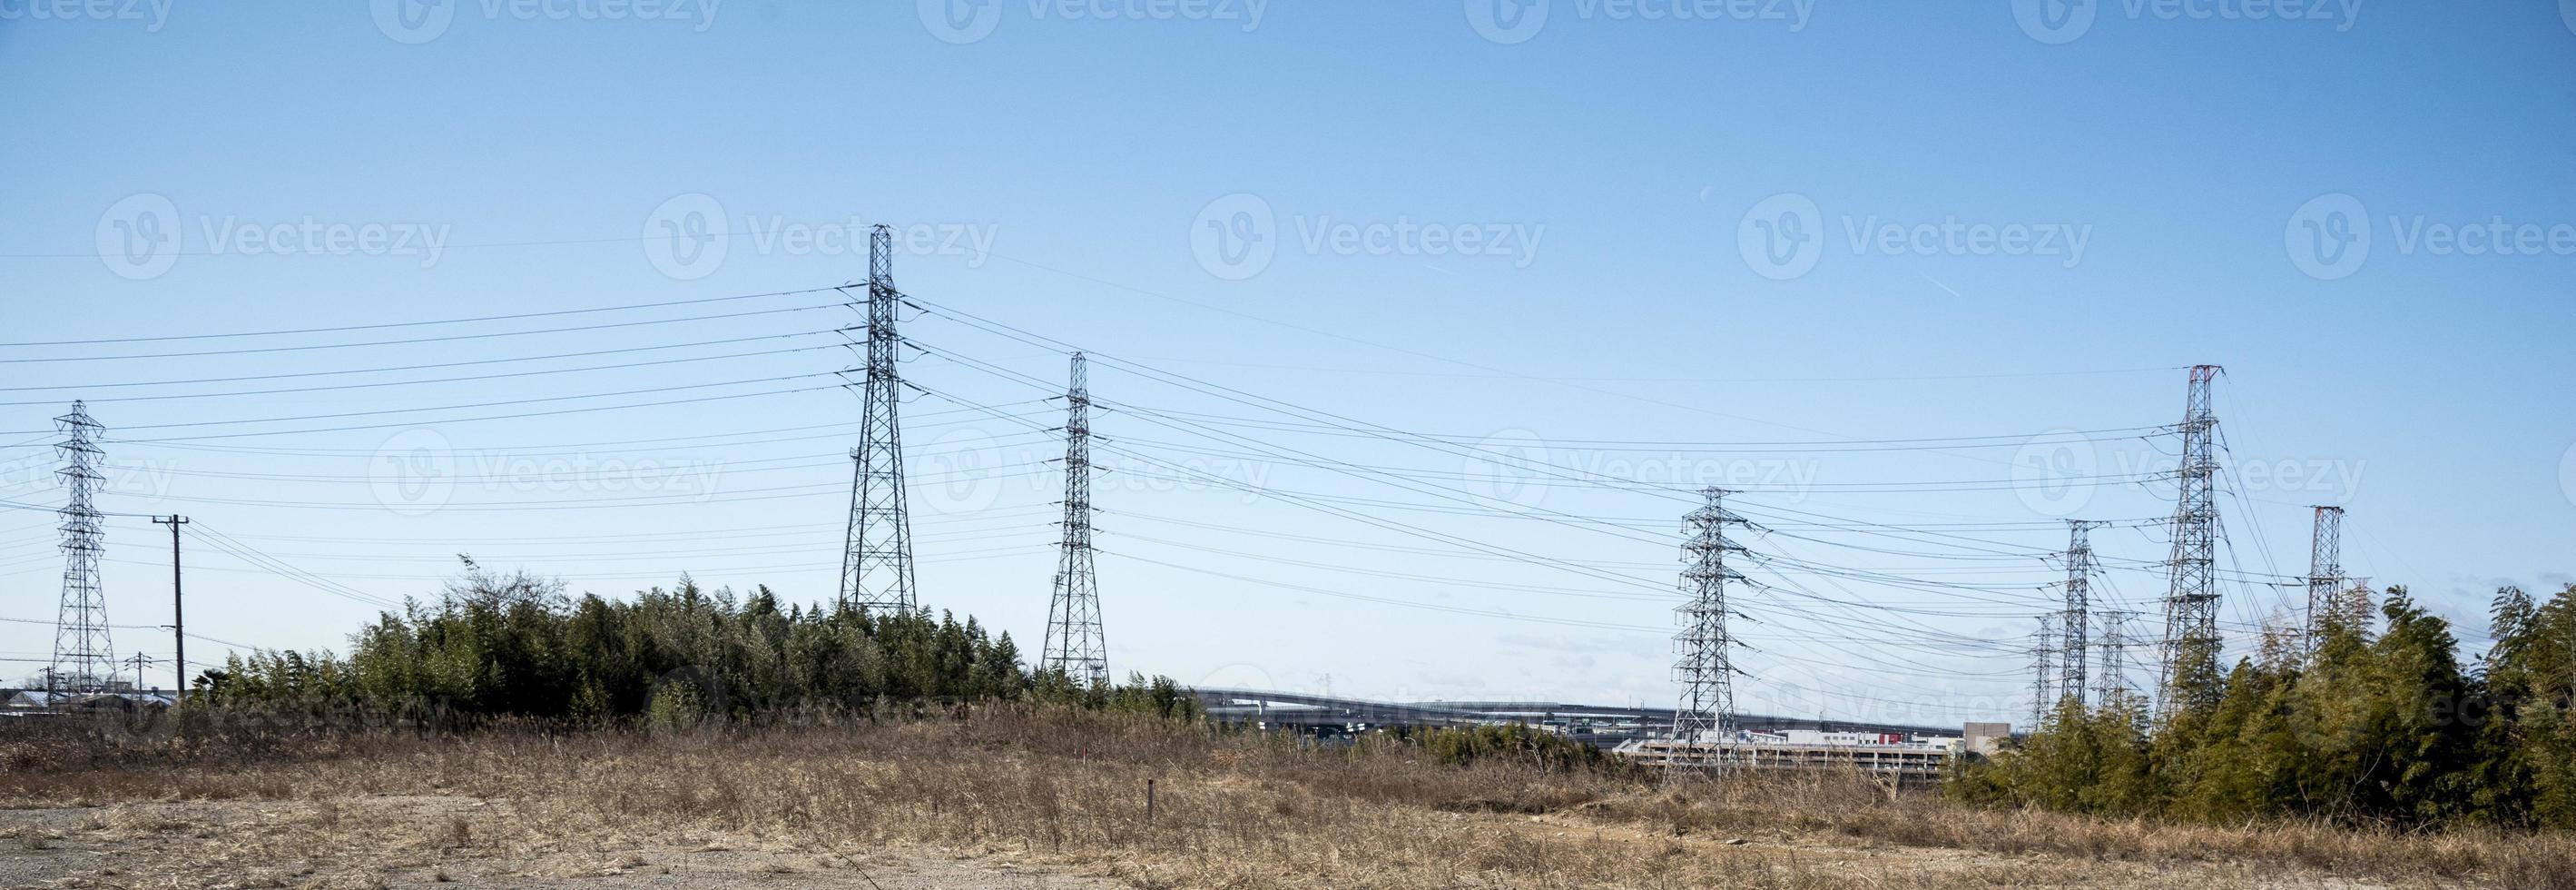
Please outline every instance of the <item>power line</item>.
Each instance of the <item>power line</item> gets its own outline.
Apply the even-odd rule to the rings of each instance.
[[[651,303],[451,319],[244,332],[174,335],[128,338],[0,343],[0,348],[14,348],[97,345],[329,333],[528,319],[707,304],[832,291],[834,286]]]
[[[437,343],[628,328],[655,325],[697,322],[782,314],[833,308],[840,304],[818,305],[666,319],[643,320],[582,326],[362,342],[143,354],[0,358],[0,363],[10,364],[176,358],[193,358]]]
[[[104,403],[117,403],[182,399],[193,400],[198,399],[376,389],[388,387],[497,380],[662,366],[731,359],[764,357],[839,348],[839,343],[826,345],[580,367],[416,380],[385,381],[321,386],[199,393],[164,394],[106,398],[94,400]],[[33,405],[45,402],[0,402],[0,407]],[[247,420],[212,422],[208,423],[253,423]]]

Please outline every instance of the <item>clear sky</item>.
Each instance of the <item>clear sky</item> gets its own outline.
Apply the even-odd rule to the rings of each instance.
[[[49,419],[79,397],[110,430],[108,609],[119,653],[167,654],[167,535],[140,515],[181,513],[266,562],[191,540],[189,628],[241,646],[338,647],[379,601],[434,594],[461,552],[611,596],[678,579],[827,601],[838,566],[858,399],[827,374],[855,361],[828,331],[856,320],[826,288],[867,274],[852,233],[877,220],[904,227],[896,281],[925,302],[1098,352],[1101,583],[1113,666],[1206,683],[1394,697],[1529,697],[1668,705],[1679,520],[1703,483],[1725,483],[1748,516],[1744,709],[1945,721],[2026,714],[2034,615],[2053,606],[2066,518],[2099,519],[2106,599],[2144,612],[2130,635],[2155,635],[2172,461],[2186,365],[2222,363],[2228,628],[2239,638],[2299,593],[2312,503],[2346,506],[2346,570],[2414,589],[2477,641],[2493,586],[2565,584],[2576,534],[2576,393],[2564,368],[2576,307],[2576,3],[2332,4],[2284,10],[2243,0],[2066,4],[1469,0],[1464,3],[521,1],[232,4],[0,0],[0,290],[12,308],[0,352],[0,499],[55,507]],[[1060,353],[927,312],[904,320],[921,594],[1037,646],[1053,565],[1057,401],[992,369],[1060,382]],[[49,513],[0,510],[0,618],[0,675],[24,677],[48,657],[60,567]],[[655,308],[356,331],[129,341],[679,303]],[[1352,432],[1362,422],[1447,439],[1402,441]],[[1339,417],[1274,413],[1233,390]]]

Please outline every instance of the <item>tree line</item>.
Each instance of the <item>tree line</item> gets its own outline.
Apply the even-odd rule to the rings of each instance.
[[[471,562],[432,604],[411,601],[354,634],[349,655],[285,650],[236,654],[194,679],[191,705],[270,712],[353,713],[381,720],[462,722],[507,717],[599,724],[642,721],[665,727],[791,719],[801,714],[860,714],[941,701],[1042,701],[1175,716],[1195,714],[1196,701],[1169,678],[1132,675],[1125,685],[1091,685],[1054,671],[1032,670],[1008,633],[991,634],[970,616],[961,623],[951,615],[787,604],[764,586],[740,597],[727,590],[706,591],[684,577],[674,590],[655,587],[627,601],[565,594],[562,582],[485,570]]]
[[[2515,586],[2501,589],[2492,600],[2492,647],[2464,666],[2450,623],[2420,608],[2401,586],[2388,589],[2374,630],[2366,608],[2324,616],[2313,639],[2280,634],[2222,675],[2211,652],[2200,670],[2184,670],[2172,714],[2152,718],[2143,700],[2129,696],[2090,707],[2069,698],[2018,748],[1954,773],[1949,790],[1968,800],[2125,817],[2149,816],[2211,823],[2285,816],[2406,827],[2466,824],[2576,828],[2576,583],[2541,602]]]

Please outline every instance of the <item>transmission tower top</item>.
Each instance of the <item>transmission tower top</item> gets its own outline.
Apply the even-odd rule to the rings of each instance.
[[[882,286],[890,289],[893,285],[891,272],[892,234],[890,226],[878,223],[870,231],[870,257],[869,282],[871,286]]]

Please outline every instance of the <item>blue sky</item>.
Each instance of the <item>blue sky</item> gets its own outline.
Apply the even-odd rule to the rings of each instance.
[[[2229,462],[2230,620],[2241,631],[2285,600],[2261,575],[2305,572],[2308,504],[2347,506],[2346,567],[2474,619],[2495,583],[2564,584],[2576,518],[2576,399],[2561,382],[2576,279],[2575,10],[2548,2],[2303,7],[2294,21],[2261,4],[1450,3],[530,3],[82,6],[0,1],[1,155],[0,275],[18,344],[434,321],[810,290],[865,276],[848,236],[868,221],[905,227],[896,280],[917,297],[1134,364],[1452,443],[1437,447],[1335,433],[1104,362],[1093,371],[1106,439],[1100,569],[1114,665],[1203,682],[1407,697],[1502,696],[1669,703],[1669,583],[1687,491],[1719,478],[1767,530],[1747,533],[1770,587],[1747,593],[1746,708],[1950,720],[2025,711],[2030,615],[2049,607],[2065,517],[2142,521],[2170,511],[2169,459],[2187,364],[2216,363]],[[857,399],[831,388],[838,296],[814,292],[538,319],[262,337],[11,348],[2,443],[38,443],[63,401],[90,398],[121,471],[104,510],[180,514],[315,578],[284,582],[210,546],[190,551],[191,629],[246,646],[335,647],[374,607],[319,587],[386,599],[432,594],[460,552],[612,596],[679,577],[821,601],[833,593]],[[924,598],[1034,641],[1044,621],[1056,492],[1047,394],[976,365],[1059,381],[1063,356],[929,313],[906,320],[919,399],[907,405]],[[0,656],[43,660],[57,593],[50,516],[0,513],[1,591]],[[116,624],[166,623],[166,538],[139,517],[111,520],[107,593]],[[2161,529],[2097,530],[2121,602],[2152,611]],[[10,502],[57,505],[47,450],[0,452]],[[1481,447],[1647,484],[1565,486],[1475,457]],[[1545,560],[1507,561],[1313,508],[1320,502]],[[244,391],[531,372],[521,377],[261,395]],[[119,652],[166,653],[165,633],[119,630]],[[1402,482],[1312,466],[1318,459],[1405,470]],[[1236,438],[1200,435],[1172,418],[1204,415]]]

